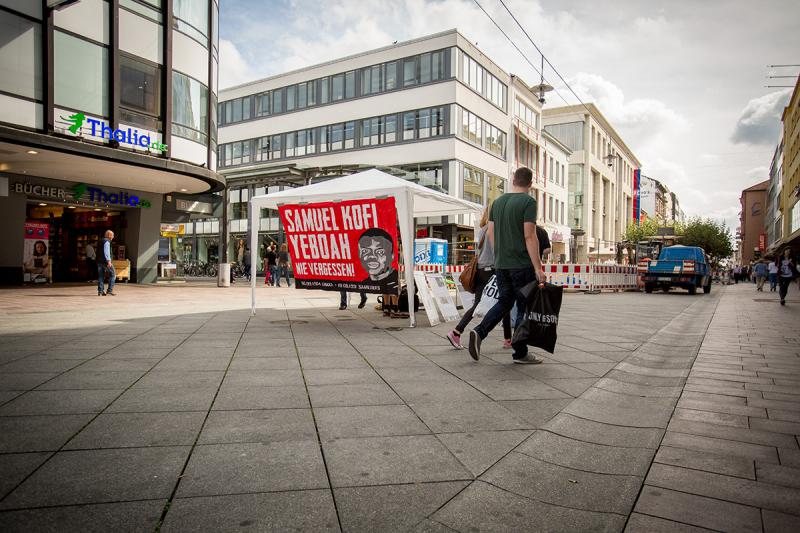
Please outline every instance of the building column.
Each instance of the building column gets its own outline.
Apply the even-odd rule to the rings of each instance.
[[[152,195],[151,208],[145,208],[131,209],[125,212],[128,223],[128,230],[126,235],[128,254],[131,264],[131,279],[137,283],[155,283],[158,275],[158,265],[157,261],[163,196]]]

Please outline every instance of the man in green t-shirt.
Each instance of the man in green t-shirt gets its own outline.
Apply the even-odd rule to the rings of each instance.
[[[543,283],[546,278],[542,269],[539,246],[536,229],[536,218],[537,210],[536,201],[529,194],[532,181],[532,171],[526,167],[521,167],[514,172],[511,192],[503,194],[492,204],[487,235],[494,248],[497,283],[499,290],[499,301],[486,315],[480,324],[470,331],[469,342],[469,352],[474,360],[479,360],[481,342],[511,309],[516,301],[520,314],[525,308],[525,299],[520,290],[535,279]],[[542,361],[528,354],[527,344],[523,341],[512,344],[514,350],[513,361],[519,364],[536,364]]]

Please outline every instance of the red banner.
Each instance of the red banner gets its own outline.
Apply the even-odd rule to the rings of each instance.
[[[297,288],[356,291],[376,293],[397,293],[398,277],[397,216],[394,198],[315,203],[301,205],[297,204],[279,206],[279,212],[287,237],[294,275]]]
[[[759,251],[764,252],[766,249],[766,242],[767,236],[764,232],[759,235],[759,242],[758,247]]]

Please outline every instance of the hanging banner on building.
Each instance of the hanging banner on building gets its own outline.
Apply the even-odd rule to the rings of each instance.
[[[43,283],[51,279],[50,271],[49,246],[49,224],[36,222],[26,222],[24,226],[24,247],[23,258],[24,282]]]
[[[286,234],[297,288],[325,290],[357,291],[384,294],[398,292],[398,275],[397,216],[394,198],[364,199],[347,201],[284,205],[279,207],[279,212]]]

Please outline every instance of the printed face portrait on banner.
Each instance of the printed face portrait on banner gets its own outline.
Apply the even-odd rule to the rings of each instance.
[[[362,265],[369,275],[369,280],[378,281],[389,277],[396,269],[392,266],[396,261],[394,250],[394,244],[390,235],[382,229],[378,228],[372,228],[363,233],[359,239],[358,243],[359,249],[359,257]]]
[[[292,266],[297,288],[385,293],[395,292],[398,286],[397,219],[395,203],[393,198],[287,205],[279,206],[279,212],[287,237]]]

